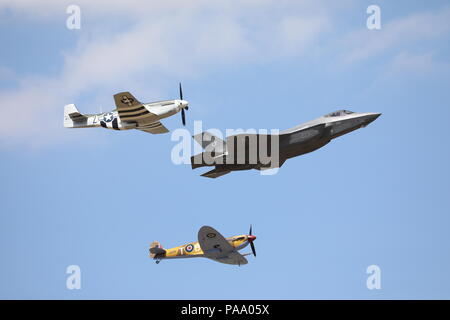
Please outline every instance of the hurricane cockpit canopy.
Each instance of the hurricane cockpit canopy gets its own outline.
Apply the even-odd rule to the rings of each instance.
[[[336,111],[325,115],[324,117],[334,117],[343,116],[351,114],[355,113],[354,112],[347,110],[338,110],[340,111]]]

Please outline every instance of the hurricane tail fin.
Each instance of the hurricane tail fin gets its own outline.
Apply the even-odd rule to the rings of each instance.
[[[165,254],[166,252],[166,250],[162,248],[161,244],[158,241],[154,241],[150,246],[149,253],[150,251],[150,257],[154,259]]]

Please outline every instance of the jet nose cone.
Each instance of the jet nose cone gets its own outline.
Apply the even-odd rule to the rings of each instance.
[[[382,113],[372,113],[368,114],[365,118],[366,118],[366,125],[367,125],[376,120],[381,114]]]
[[[373,114],[374,120],[378,118],[378,117],[382,115],[382,113],[375,113]]]

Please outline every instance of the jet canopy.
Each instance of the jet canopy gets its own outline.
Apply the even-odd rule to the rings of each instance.
[[[343,116],[351,114],[355,113],[354,112],[347,110],[338,110],[340,111],[336,111],[325,115],[324,117],[334,117]]]

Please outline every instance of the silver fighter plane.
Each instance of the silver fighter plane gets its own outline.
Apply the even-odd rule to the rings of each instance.
[[[140,103],[130,92],[122,92],[114,95],[114,100],[117,108],[109,112],[97,114],[81,114],[73,104],[66,105],[64,109],[64,126],[70,128],[104,127],[108,129],[121,130],[135,129],[154,134],[158,134],[170,132],[159,120],[173,115],[181,111],[182,122],[185,126],[185,110],[188,110],[188,101],[183,100],[182,88],[180,83],[179,88],[180,99],[172,100],[168,100],[146,103]]]
[[[325,115],[316,119],[283,131],[276,135],[249,134],[247,133],[230,136],[224,141],[208,132],[201,133],[193,137],[206,151],[191,157],[191,163],[192,169],[207,166],[215,166],[213,170],[206,172],[201,176],[216,178],[234,171],[254,169],[263,170],[281,167],[287,159],[302,155],[316,150],[326,145],[333,139],[355,130],[366,126],[379,117],[382,113],[358,113],[346,110],[340,110]]]

